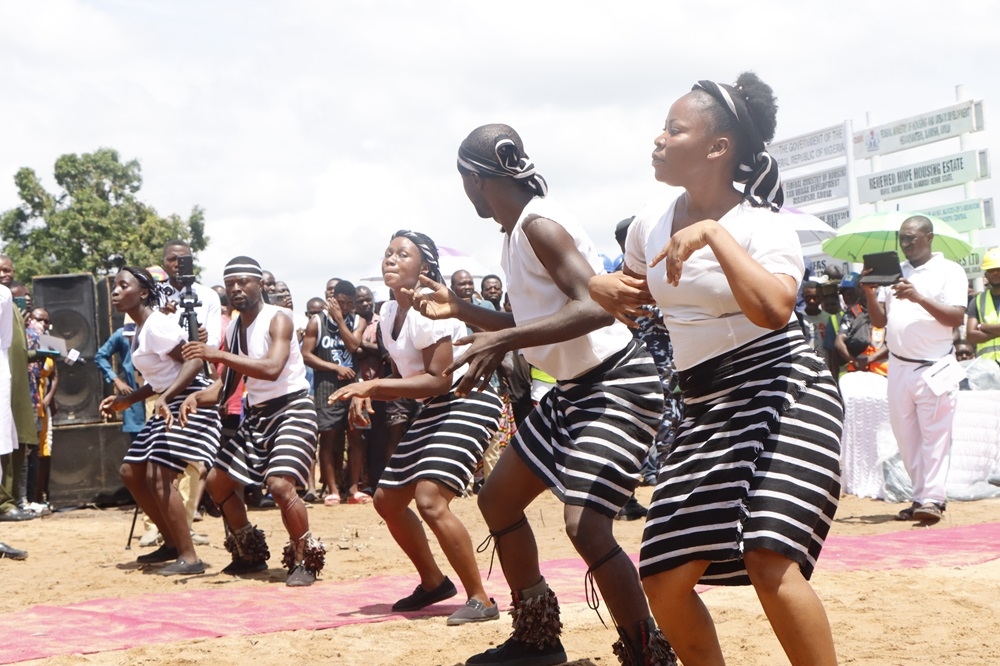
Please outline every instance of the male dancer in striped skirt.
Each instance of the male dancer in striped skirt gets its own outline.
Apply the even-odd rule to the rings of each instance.
[[[590,299],[585,283],[604,266],[588,236],[572,215],[547,198],[547,186],[526,155],[520,137],[510,126],[495,124],[474,129],[459,148],[458,166],[468,198],[481,218],[493,218],[505,232],[502,266],[506,275],[512,314],[493,312],[463,301],[443,286],[424,280],[435,292],[417,295],[417,306],[428,318],[454,317],[487,332],[471,335],[469,349],[451,366],[470,365],[455,394],[464,395],[495,370],[506,352],[518,348],[531,364],[558,380],[523,423],[479,494],[479,505],[496,543],[504,573],[512,589],[514,628],[510,640],[469,659],[466,664],[518,664],[524,666],[548,666],[565,662],[558,603],[541,574],[537,546],[523,509],[548,487],[565,505],[566,532],[589,568],[586,583],[597,583],[620,634],[613,651],[626,666],[654,666],[674,663],[671,648],[654,625],[634,565],[613,537],[613,521],[636,487],[641,466],[654,437],[664,406],[657,370],[645,346]]]
[[[236,574],[265,570],[269,554],[263,532],[249,523],[244,502],[237,492],[242,486],[266,484],[280,511],[291,541],[284,549],[283,563],[289,571],[286,586],[311,586],[324,563],[326,549],[310,534],[306,508],[295,490],[306,485],[317,442],[317,417],[308,389],[304,364],[295,337],[293,322],[285,309],[262,302],[262,269],[254,259],[242,256],[232,259],[223,271],[229,304],[239,313],[226,332],[229,351],[222,351],[194,341],[183,348],[184,357],[226,365],[225,377],[187,399],[180,409],[181,423],[196,406],[214,405],[227,398],[242,376],[246,380],[247,400],[243,419],[235,434],[222,444],[216,466],[210,471],[206,488],[223,513],[231,532],[225,545],[234,559],[222,572]]]

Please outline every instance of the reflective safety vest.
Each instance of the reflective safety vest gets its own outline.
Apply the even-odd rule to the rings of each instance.
[[[1000,323],[1000,313],[998,313],[989,289],[987,289],[979,295],[977,305],[977,311],[980,323],[993,325]],[[977,357],[989,358],[1000,363],[1000,338],[994,338],[977,345],[976,350]]]

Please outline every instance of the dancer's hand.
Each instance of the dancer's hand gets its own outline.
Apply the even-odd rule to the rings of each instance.
[[[366,397],[354,397],[351,402],[349,414],[349,423],[355,427],[367,427],[371,425],[371,416],[374,412],[370,398]]]
[[[637,327],[636,318],[645,316],[649,316],[649,312],[642,309],[643,305],[652,305],[654,301],[649,292],[645,279],[629,276],[619,272],[607,274],[596,275],[589,279],[589,292],[592,299],[621,322],[633,328]]]
[[[179,409],[177,419],[179,424],[182,428],[187,426],[188,422],[188,415],[196,412],[198,408],[196,393],[190,395],[184,400]]]
[[[430,293],[417,289],[402,289],[403,294],[412,299],[415,308],[424,316],[431,319],[442,319],[458,317],[461,299],[446,286],[433,280],[423,274],[419,278],[421,285],[430,289]]]
[[[100,404],[99,409],[102,415],[107,418],[114,418],[115,413],[123,410],[128,406],[118,399],[122,396],[107,396]]]
[[[706,219],[686,227],[675,233],[661,251],[654,257],[648,266],[653,267],[662,261],[666,260],[666,277],[668,283],[677,286],[681,277],[683,265],[694,252],[708,245],[711,234],[720,227],[715,220]]]
[[[154,404],[153,413],[160,416],[164,419],[165,428],[168,432],[173,425],[174,419],[167,402],[161,394],[157,398]]]
[[[369,380],[367,381],[357,382],[348,384],[337,389],[328,399],[328,404],[333,405],[340,401],[351,400],[355,398],[371,398],[377,388],[378,380]]]
[[[185,343],[182,347],[182,354],[185,360],[189,360],[196,359],[210,362],[214,362],[216,353],[220,350],[208,346],[203,341]]]
[[[468,364],[468,369],[455,389],[455,394],[460,397],[464,397],[477,388],[484,389],[488,386],[490,379],[503,360],[507,350],[502,343],[502,331],[476,333],[460,339],[455,342],[455,346],[470,345],[467,350],[446,369],[445,374],[450,375],[457,369],[464,365]]]

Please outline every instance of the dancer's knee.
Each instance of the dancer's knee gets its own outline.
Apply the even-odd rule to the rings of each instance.
[[[145,484],[145,472],[140,465],[126,462],[121,465],[119,472],[121,478],[126,487],[131,490],[135,488],[140,484]]]
[[[523,514],[522,507],[516,506],[499,496],[499,492],[487,490],[490,484],[486,483],[477,496],[478,507],[488,527],[493,531],[501,530],[518,520]]]
[[[423,520],[429,524],[433,524],[438,522],[449,512],[447,499],[433,481],[424,483],[418,483],[414,498],[417,510]]]
[[[295,484],[283,477],[277,476],[271,476],[266,479],[266,484],[269,492],[277,505],[282,509],[286,509],[290,507],[299,499],[296,490]]]
[[[618,545],[613,535],[613,525],[611,519],[589,508],[567,506],[564,513],[565,521],[565,531],[578,553],[588,562],[593,562]]]
[[[394,488],[388,489],[380,487],[377,488],[373,497],[376,512],[384,519],[389,520],[405,511],[409,503],[412,498],[412,494],[406,492],[400,488]]]
[[[752,583],[756,590],[763,593],[776,592],[788,576],[801,576],[798,566],[791,560],[775,552],[764,549],[757,549],[744,552],[744,563]]]
[[[224,472],[216,468],[212,468],[208,473],[206,480],[206,489],[213,501],[219,506],[237,489],[237,484]]]

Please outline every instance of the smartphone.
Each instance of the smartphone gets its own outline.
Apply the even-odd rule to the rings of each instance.
[[[13,297],[13,301],[18,308],[24,312],[27,308],[27,297],[23,296],[17,296]]]
[[[178,277],[182,278],[187,277],[194,277],[193,255],[183,255],[178,258]]]

